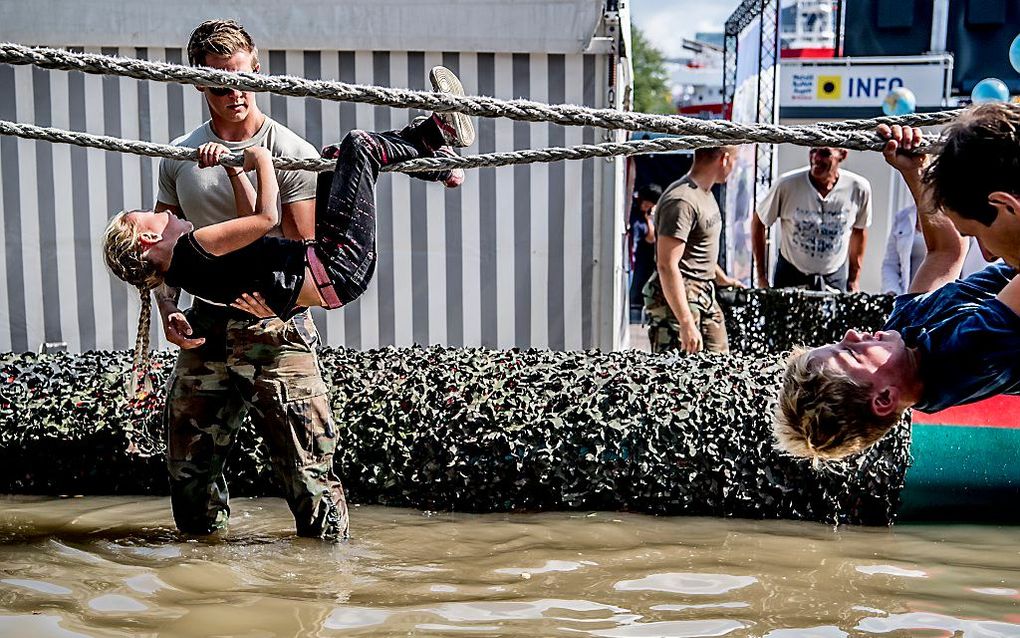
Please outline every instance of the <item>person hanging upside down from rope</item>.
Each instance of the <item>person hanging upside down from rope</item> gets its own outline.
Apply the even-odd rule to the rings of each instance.
[[[897,153],[898,149],[910,150],[921,137],[920,129],[880,127],[879,133],[892,137],[883,152],[887,161],[901,172],[916,202],[928,252],[905,295],[898,296],[883,331],[872,333],[850,330],[840,342],[809,350],[798,347],[788,359],[774,428],[779,449],[814,461],[838,459],[870,447],[898,422],[907,407],[932,412],[1001,394],[1020,394],[1020,278],[1015,277],[1020,261],[1020,110],[1011,105],[988,104],[971,109],[947,129],[942,153],[925,169],[925,156]],[[975,236],[986,261],[1004,260],[958,281],[966,253],[968,236]]]
[[[169,213],[138,210],[121,212],[111,220],[104,235],[104,254],[108,266],[116,276],[141,290],[143,304],[148,302],[148,292],[162,283],[185,290],[208,302],[228,306],[248,292],[259,293],[265,304],[284,320],[304,307],[321,306],[331,310],[345,306],[365,292],[376,266],[376,225],[375,186],[380,168],[414,159],[451,154],[449,147],[469,147],[474,139],[474,129],[468,117],[459,113],[439,113],[418,119],[402,130],[380,133],[356,130],[349,133],[338,146],[325,147],[323,157],[336,159],[335,172],[320,174],[317,187],[314,242],[265,236],[277,224],[278,186],[270,150],[256,146],[245,148],[243,171],[223,167],[229,173],[237,207],[237,218],[195,229],[191,223]],[[463,94],[458,78],[445,67],[433,67],[430,77],[436,91]],[[215,166],[228,149],[216,143],[201,146],[198,157],[203,166]],[[465,179],[462,170],[432,172],[427,175],[453,188]],[[148,327],[144,307],[136,347],[136,361],[147,349]],[[257,189],[253,187],[245,171],[256,171]]]

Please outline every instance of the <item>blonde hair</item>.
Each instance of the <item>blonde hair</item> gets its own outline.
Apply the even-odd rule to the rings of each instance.
[[[836,460],[865,449],[877,442],[902,416],[902,409],[886,416],[877,416],[871,406],[872,387],[855,381],[844,373],[824,365],[811,365],[808,357],[810,350],[798,347],[794,349],[788,358],[774,423],[774,431],[778,449],[794,456],[811,459],[816,465],[822,460]]]
[[[144,393],[148,385],[147,373],[149,348],[149,334],[151,319],[151,291],[163,282],[162,277],[154,264],[146,259],[136,226],[126,218],[130,211],[122,211],[111,219],[104,234],[103,245],[104,258],[109,269],[120,279],[136,287],[139,292],[141,305],[132,365],[132,372],[129,388],[132,395],[138,394],[140,379]]]
[[[188,58],[191,66],[200,66],[206,64],[206,55],[230,56],[239,51],[246,51],[252,54],[253,69],[259,66],[257,49],[252,38],[242,25],[232,20],[209,20],[200,24],[192,33],[188,43]]]

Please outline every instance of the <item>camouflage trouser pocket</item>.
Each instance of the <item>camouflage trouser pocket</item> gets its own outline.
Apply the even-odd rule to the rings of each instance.
[[[333,465],[337,442],[328,396],[323,383],[317,378],[312,379],[269,382],[275,387],[277,406],[282,419],[267,419],[263,426],[263,436],[268,439],[272,465],[283,486],[285,494],[294,516],[299,535],[339,540],[346,537],[348,524],[347,507],[342,487],[334,471]]]
[[[694,281],[687,287],[689,307],[702,335],[705,351],[712,352],[725,353],[729,351],[728,340],[725,325],[725,317],[716,297],[716,289],[714,283],[709,281]]]
[[[678,330],[672,328],[667,324],[659,324],[649,326],[648,331],[648,336],[652,354],[658,354],[680,349],[680,342]]]
[[[691,308],[692,312],[710,313],[715,300],[715,287],[713,283],[709,281],[703,281],[691,279],[685,279],[685,286],[688,303]]]
[[[292,425],[294,436],[303,449],[316,455],[330,453],[335,449],[335,437],[336,433],[326,385],[318,378],[282,384],[280,388],[282,402],[287,418]]]
[[[684,281],[688,305],[693,320],[701,333],[705,350],[711,352],[728,353],[728,343],[723,312],[715,296],[715,287],[713,282],[693,279],[688,279]],[[648,334],[652,352],[659,353],[681,349],[680,330],[679,324],[665,300],[660,287],[649,291],[656,294],[650,295],[647,303],[649,328]]]
[[[320,339],[317,330],[309,312],[303,312],[295,316],[287,322],[284,328],[284,339],[291,344],[303,344],[310,352],[314,352],[319,345]]]

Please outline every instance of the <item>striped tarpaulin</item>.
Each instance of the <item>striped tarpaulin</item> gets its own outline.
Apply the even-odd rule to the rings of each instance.
[[[378,190],[380,259],[375,279],[364,297],[343,310],[314,312],[324,343],[362,348],[410,344],[568,349],[615,346],[623,309],[622,226],[614,207],[620,181],[620,161],[585,161],[470,171],[462,189],[449,190],[400,175],[382,175]],[[98,240],[109,216],[123,208],[149,207],[155,203],[158,160],[0,137],[0,350],[34,350],[43,342],[66,341],[71,351],[131,347],[138,310],[137,294],[107,273]],[[429,67],[442,63],[458,72],[468,93],[605,107],[607,59],[598,55],[261,50],[262,72],[425,90]],[[207,117],[202,95],[193,87],[0,65],[0,119],[165,143],[200,125]],[[419,112],[258,94],[261,109],[317,146],[337,141],[352,128],[376,130],[399,128]],[[466,154],[601,141],[602,131],[501,120],[481,120],[477,141]],[[187,63],[181,48],[85,48],[88,52]],[[154,327],[154,344],[166,345]]]

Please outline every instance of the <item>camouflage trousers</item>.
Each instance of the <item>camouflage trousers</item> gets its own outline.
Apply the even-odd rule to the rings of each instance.
[[[207,337],[205,345],[180,352],[169,386],[166,405],[167,453],[173,515],[178,528],[186,533],[207,534],[225,527],[230,513],[224,466],[246,412],[269,449],[271,463],[295,518],[298,535],[334,540],[345,539],[348,533],[348,512],[343,488],[332,467],[337,435],[315,350],[319,336],[307,311],[286,322],[278,318],[250,321],[226,320],[221,312],[202,310],[209,307],[200,304],[187,313],[196,335]]]
[[[684,283],[690,310],[703,339],[704,350],[709,352],[728,353],[728,338],[725,325],[725,317],[716,297],[714,282],[685,278]],[[682,349],[679,324],[667,302],[656,272],[644,288],[649,340],[653,354]]]

